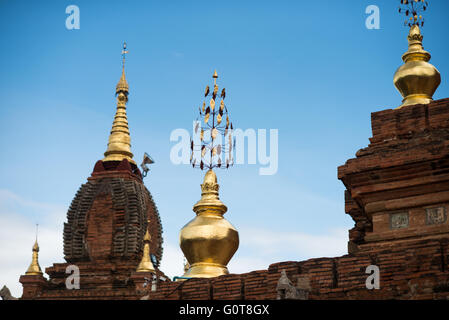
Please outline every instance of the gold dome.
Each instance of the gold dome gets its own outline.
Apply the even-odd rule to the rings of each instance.
[[[203,184],[201,185],[202,193],[201,200],[194,205],[193,210],[196,214],[196,217],[183,227],[180,234],[180,246],[189,264],[189,268],[183,277],[193,277],[206,278],[220,276],[228,273],[227,265],[239,246],[239,236],[237,231],[227,220],[223,218],[223,214],[227,211],[227,207],[219,200],[217,178],[213,170],[209,170],[205,175]]]
[[[427,104],[431,102],[434,93],[438,87],[441,81],[440,73],[432,64],[428,63],[431,57],[430,53],[424,50],[422,44],[423,37],[421,34],[420,29],[417,25],[413,25],[410,29],[408,37],[409,48],[407,52],[403,54],[402,58],[405,63],[397,69],[393,81],[395,86],[404,98],[402,104],[399,108],[410,105],[419,104]]]

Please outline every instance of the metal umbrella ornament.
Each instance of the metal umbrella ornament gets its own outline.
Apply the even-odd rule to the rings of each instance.
[[[190,163],[193,168],[208,169],[218,168],[227,169],[234,164],[233,151],[235,144],[235,137],[233,137],[233,125],[229,118],[228,109],[225,102],[226,94],[226,88],[222,89],[219,96],[219,89],[217,82],[218,76],[216,70],[212,77],[214,81],[213,87],[206,86],[203,101],[199,109],[199,116],[197,117],[194,129],[194,135],[200,138],[191,140],[190,146],[191,150]]]

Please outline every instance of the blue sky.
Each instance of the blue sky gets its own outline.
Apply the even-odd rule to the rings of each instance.
[[[274,176],[259,176],[259,165],[240,165],[218,173],[222,201],[230,208],[225,217],[240,231],[241,246],[230,265],[231,273],[267,267],[271,263],[284,260],[298,260],[325,255],[339,255],[346,252],[347,231],[354,223],[344,212],[344,186],[337,178],[337,167],[354,156],[357,150],[368,145],[371,136],[370,113],[399,106],[402,98],[392,84],[394,71],[402,64],[401,56],[407,49],[407,29],[397,11],[399,1],[379,1],[127,1],[0,1],[0,11],[3,48],[0,54],[0,86],[3,98],[0,108],[0,149],[3,155],[0,167],[0,220],[0,237],[10,241],[0,249],[0,261],[6,261],[13,251],[17,259],[0,279],[10,286],[27,267],[34,235],[32,226],[38,221],[42,226],[39,236],[53,244],[51,249],[41,243],[42,267],[62,260],[62,223],[67,209],[77,190],[90,174],[96,161],[102,159],[115,111],[115,87],[121,72],[121,45],[125,39],[128,45],[126,72],[130,88],[128,114],[134,157],[140,163],[143,153],[148,152],[156,161],[145,181],[157,204],[163,222],[167,261],[180,266],[168,273],[173,277],[183,265],[177,247],[179,231],[194,215],[191,208],[199,198],[203,173],[186,165],[172,165],[169,155],[174,143],[168,140],[173,129],[182,128],[190,130],[206,84],[210,84],[213,71],[217,70],[220,84],[226,88],[228,109],[236,128],[279,129],[279,170]],[[437,99],[449,97],[449,69],[447,33],[449,26],[447,18],[448,1],[431,1],[423,30],[424,46],[432,55],[432,62],[440,71],[443,81],[433,98]],[[376,4],[380,9],[380,30],[368,30],[365,26],[365,7]],[[80,9],[80,30],[67,30],[65,7],[75,3]]]

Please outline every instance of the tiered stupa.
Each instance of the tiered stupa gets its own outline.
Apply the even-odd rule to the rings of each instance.
[[[117,107],[104,160],[97,161],[91,175],[78,191],[67,213],[67,221],[64,225],[64,252],[66,263],[56,263],[44,271],[51,277],[48,281],[37,273],[27,274],[21,277],[24,288],[23,298],[81,298],[98,298],[117,297],[124,298],[135,295],[137,283],[143,283],[145,277],[162,274],[158,269],[162,256],[162,226],[157,208],[150,193],[144,185],[141,173],[134,160],[131,148],[126,109],[128,99],[129,89],[125,74],[124,57],[122,73],[116,88]],[[67,277],[66,268],[71,264],[76,265],[80,272],[80,290],[67,290],[65,282]],[[144,268],[136,272],[140,261],[144,260],[146,266],[155,264],[152,269]],[[27,289],[37,281],[39,285],[34,285],[34,290]]]

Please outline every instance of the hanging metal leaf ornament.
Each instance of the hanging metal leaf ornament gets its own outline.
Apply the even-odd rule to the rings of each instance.
[[[201,154],[201,156],[204,157],[206,152],[206,148],[204,144],[202,147]]]
[[[191,146],[190,163],[195,168],[207,169],[220,168],[229,168],[232,164],[233,148],[235,145],[235,140],[233,137],[233,125],[230,121],[227,107],[224,102],[226,95],[226,90],[222,87],[219,103],[217,100],[219,89],[217,82],[218,75],[215,71],[213,77],[214,81],[211,86],[206,86],[203,101],[199,108],[199,116],[194,126],[195,140],[199,134],[200,142],[196,145],[191,138]]]
[[[215,128],[213,128],[211,132],[212,141],[213,140],[216,138],[216,137],[218,133],[218,130]]]

